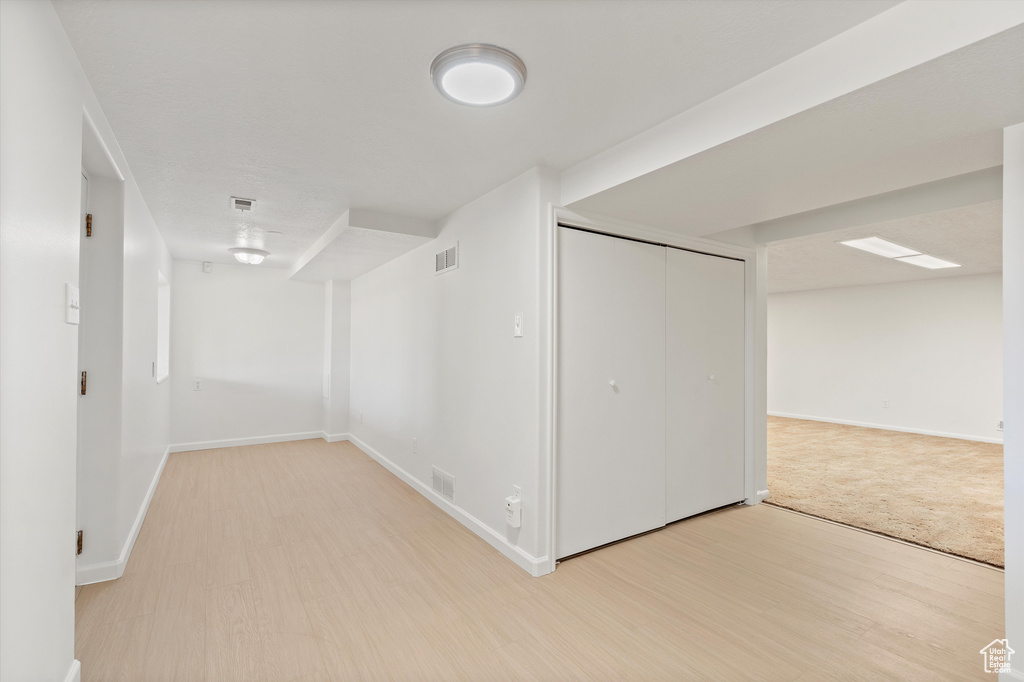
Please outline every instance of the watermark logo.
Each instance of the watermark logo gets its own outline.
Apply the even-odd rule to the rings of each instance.
[[[1010,658],[1016,652],[1010,648],[1006,639],[996,639],[979,651],[984,657],[984,669],[986,673],[1011,673]]]

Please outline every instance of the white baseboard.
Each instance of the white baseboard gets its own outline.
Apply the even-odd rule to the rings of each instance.
[[[170,445],[170,452],[174,453],[192,451],[273,443],[322,438],[325,433],[321,431],[270,435],[242,438],[205,441],[175,444]]]
[[[81,565],[76,568],[76,585],[83,585],[117,579],[123,575],[128,560],[142,526],[149,507],[171,451],[171,446],[167,447],[145,496],[128,537],[117,560],[92,564]]]
[[[327,442],[331,443],[351,440],[351,436],[347,433],[337,434],[328,434],[325,432],[321,432],[321,438]]]
[[[349,440],[364,452],[436,505],[483,539],[532,576],[537,577],[548,574],[555,569],[547,556],[538,558],[530,555],[520,548],[512,544],[497,532],[461,508],[434,492],[432,487],[422,482],[355,436],[350,435]]]
[[[80,682],[81,678],[81,671],[80,660],[74,659],[65,678],[65,682]]]
[[[973,441],[999,444],[1003,444],[1003,439],[950,433],[895,426],[870,423],[847,420],[769,411],[767,415],[779,417],[839,424],[893,431]]]
[[[120,578],[124,573],[126,562],[119,559],[111,561],[89,564],[77,567],[76,572],[76,585],[84,585],[113,580]]]

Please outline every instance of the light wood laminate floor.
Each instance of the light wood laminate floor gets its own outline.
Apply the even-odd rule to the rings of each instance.
[[[171,454],[123,578],[84,587],[76,602],[76,650],[84,680],[282,681],[415,680],[985,680],[979,649],[1003,633],[1003,573],[993,569],[769,506],[737,507],[677,523],[666,529],[563,562],[553,575],[533,579],[350,444],[309,441]]]

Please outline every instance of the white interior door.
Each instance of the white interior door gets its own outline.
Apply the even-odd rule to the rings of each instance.
[[[744,263],[734,260],[674,249],[667,249],[667,338],[666,359],[667,395],[666,504],[667,521],[671,522],[744,499]]]
[[[559,334],[556,553],[558,559],[665,525],[665,248],[566,228],[559,228]]]

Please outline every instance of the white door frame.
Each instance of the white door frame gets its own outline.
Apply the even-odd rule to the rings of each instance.
[[[546,251],[550,299],[546,302],[550,315],[547,326],[546,353],[549,359],[545,373],[549,411],[546,427],[547,468],[540,473],[546,480],[548,518],[547,543],[548,572],[555,570],[557,519],[557,476],[558,404],[559,396],[557,383],[559,350],[558,329],[559,316],[558,225],[562,224],[612,236],[629,238],[744,261],[745,285],[745,351],[744,478],[745,504],[756,504],[762,500],[756,489],[755,466],[757,452],[756,425],[757,382],[756,371],[758,330],[756,326],[757,304],[757,250],[707,239],[676,234],[609,218],[582,214],[551,205],[548,212],[548,220],[542,226],[542,251]]]

